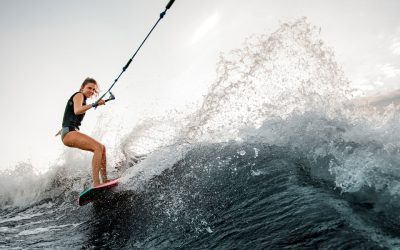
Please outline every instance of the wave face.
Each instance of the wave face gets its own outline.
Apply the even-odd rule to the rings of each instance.
[[[29,164],[19,164],[15,169],[0,174],[0,248],[62,248],[159,249],[181,248],[186,249],[280,249],[284,248],[307,249],[395,249],[400,247],[400,174],[399,170],[400,154],[400,118],[398,108],[391,106],[379,111],[367,106],[356,106],[351,103],[352,91],[348,81],[334,59],[333,52],[319,39],[319,30],[306,22],[305,18],[283,25],[274,33],[255,36],[246,40],[242,47],[222,56],[217,66],[218,76],[198,110],[188,115],[149,119],[136,126],[120,143],[122,160],[112,170],[115,175],[122,176],[121,183],[105,201],[78,208],[76,198],[83,187],[90,185],[90,161],[76,153],[68,152],[62,156],[63,161],[44,174],[35,174]]]

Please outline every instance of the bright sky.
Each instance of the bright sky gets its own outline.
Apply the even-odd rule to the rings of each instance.
[[[100,126],[121,122],[122,132],[144,114],[180,107],[194,100],[200,101],[215,77],[215,67],[219,54],[239,47],[247,36],[273,32],[280,24],[304,16],[314,25],[321,27],[323,40],[335,51],[337,60],[354,86],[369,92],[381,92],[400,88],[400,0],[283,0],[279,1],[267,0],[176,0],[173,5],[114,89],[117,100],[87,114],[82,129],[91,134],[96,130],[98,116],[107,116]],[[85,1],[77,0],[60,1],[46,0],[0,0],[0,77],[1,91],[0,108],[1,118],[0,170],[13,167],[19,162],[30,162],[38,169],[46,168],[53,163],[64,149],[59,137],[53,137],[60,127],[66,101],[88,75],[97,79],[103,90],[107,89],[157,20],[160,12],[164,9],[169,0],[89,0]]]

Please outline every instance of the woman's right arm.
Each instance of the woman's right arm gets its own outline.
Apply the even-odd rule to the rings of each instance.
[[[84,99],[84,95],[82,93],[78,93],[73,97],[74,107],[74,111],[75,115],[79,115],[84,113],[91,108],[92,108],[92,104],[84,105],[82,105]]]

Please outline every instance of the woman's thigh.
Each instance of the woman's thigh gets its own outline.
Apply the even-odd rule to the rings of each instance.
[[[84,134],[77,131],[71,131],[65,135],[63,142],[66,146],[73,147],[88,151],[95,151],[96,148],[102,146],[99,142],[92,138]]]

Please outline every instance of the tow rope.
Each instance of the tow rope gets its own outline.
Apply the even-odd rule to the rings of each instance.
[[[170,0],[168,4],[166,6],[164,11],[160,13],[160,17],[147,35],[136,51],[123,68],[122,71],[114,81],[107,91],[92,105],[95,107],[97,107],[98,102],[105,97],[108,93],[110,94],[109,98],[105,100],[106,102],[115,99],[115,97],[111,92],[111,90],[117,82],[121,76],[126,70],[129,66],[132,61],[143,45],[147,39],[161,20],[165,15],[166,13],[170,8],[174,2],[176,0]]]

